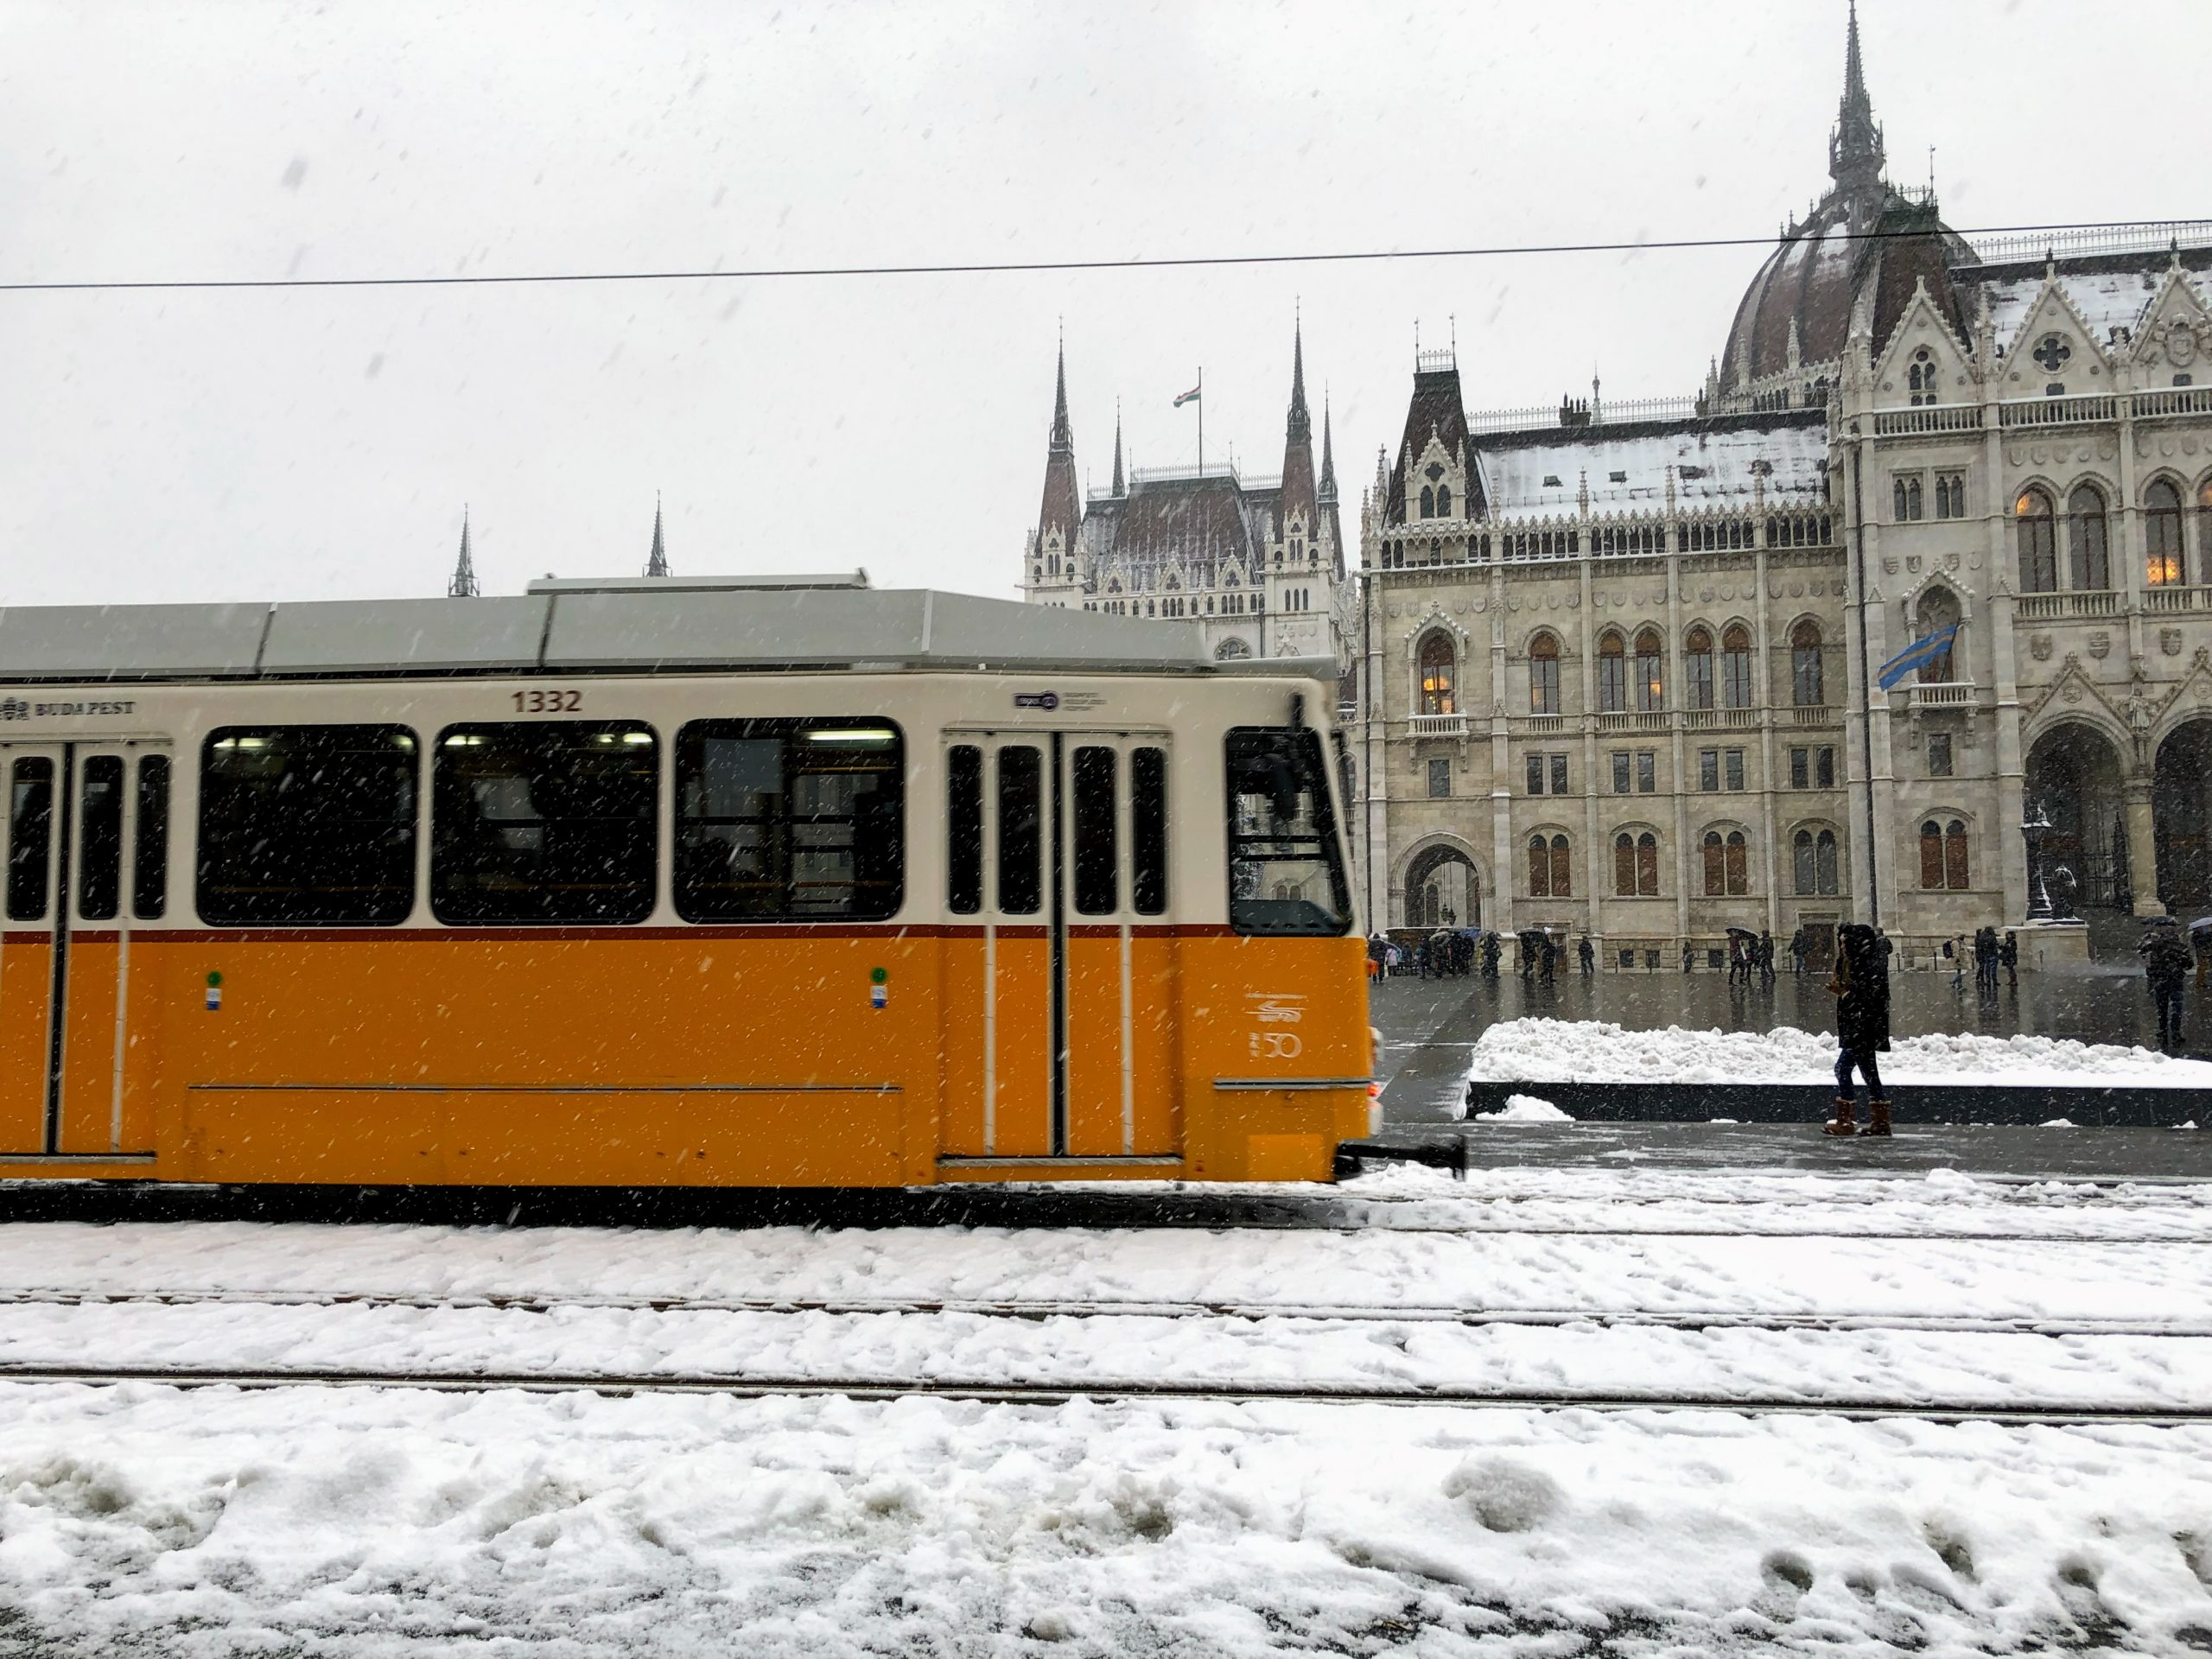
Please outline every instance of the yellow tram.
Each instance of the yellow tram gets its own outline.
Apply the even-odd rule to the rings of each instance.
[[[8,865],[0,931],[0,1178],[289,1183],[765,1186],[1100,1179],[1330,1179],[1338,1143],[1371,1129],[1363,942],[1347,868],[1328,664],[1207,659],[1194,629],[934,593],[876,591],[854,578],[551,582],[496,600],[0,609],[0,810]]]

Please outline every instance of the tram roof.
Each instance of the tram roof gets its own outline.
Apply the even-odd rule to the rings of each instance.
[[[907,669],[1333,675],[1333,664],[1280,658],[1214,661],[1195,623],[1130,619],[932,590],[880,590],[849,585],[646,588],[625,582],[487,598],[0,608],[0,681],[82,682],[478,674],[562,671],[605,672]]]

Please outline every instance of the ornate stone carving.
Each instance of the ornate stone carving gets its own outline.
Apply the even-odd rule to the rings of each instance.
[[[2062,689],[2060,694],[2063,700],[2069,705],[2077,704],[2082,701],[2084,694],[2082,687],[2078,680],[2069,680]]]
[[[1906,556],[1906,568],[1908,572],[1916,574],[1922,569],[1923,563],[1922,556],[1916,554]]]
[[[2051,634],[2039,632],[2031,636],[2030,645],[2032,656],[2038,662],[2048,661],[2052,654],[2053,642]]]
[[[2168,626],[2160,629],[2158,638],[2161,650],[2165,655],[2171,657],[2179,655],[2183,643],[2182,629]]]
[[[2110,650],[2110,634],[2104,631],[2097,631],[2089,635],[2087,641],[2087,650],[2093,658],[2101,660],[2107,655]]]
[[[1897,573],[1899,567],[1897,560],[1893,556],[1885,556],[1881,562],[1882,569],[1885,574],[1894,575]]]

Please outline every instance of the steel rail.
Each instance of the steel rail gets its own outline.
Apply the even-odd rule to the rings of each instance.
[[[996,1382],[981,1379],[634,1374],[573,1372],[393,1372],[365,1368],[265,1368],[0,1365],[0,1383],[105,1387],[147,1384],[194,1390],[224,1388],[256,1391],[307,1387],[418,1390],[447,1393],[592,1394],[614,1397],[688,1395],[745,1398],[802,1396],[889,1402],[921,1398],[984,1404],[1058,1408],[1075,1402],[1380,1406],[1597,1412],[1666,1411],[1745,1416],[1808,1416],[1862,1421],[1907,1420],[1948,1425],[2092,1427],[2120,1425],[2171,1427],[2212,1425],[2212,1407],[2163,1408],[2101,1405],[2046,1407],[1992,1402],[1870,1397],[1853,1400],[1811,1400],[1769,1395],[1423,1389],[1379,1389],[1108,1379],[1084,1382]]]
[[[1402,1323],[1551,1328],[1586,1325],[1602,1329],[1726,1330],[2134,1338],[2212,1339],[2212,1321],[1898,1313],[1877,1311],[1847,1313],[1768,1313],[1729,1309],[1481,1308],[1436,1303],[1344,1305],[1236,1300],[1210,1301],[1133,1299],[1005,1299],[821,1297],[567,1296],[538,1293],[453,1294],[214,1290],[101,1292],[54,1289],[0,1292],[0,1307],[205,1306],[480,1311],[536,1314],[577,1312],[711,1313],[875,1317],[959,1315],[1026,1322],[1113,1318],[1251,1322],[1275,1319],[1319,1323]]]

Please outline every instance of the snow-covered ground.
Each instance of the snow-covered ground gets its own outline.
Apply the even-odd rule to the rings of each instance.
[[[1105,1400],[1046,1407],[794,1394],[762,1399],[286,1387],[265,1390],[0,1382],[0,1653],[883,1655],[1716,1652],[1758,1646],[1833,1654],[2006,1652],[2068,1644],[2177,1654],[2212,1641],[2212,1428],[2000,1427],[1715,1412]],[[2201,1188],[2091,1188],[1860,1176],[1551,1171],[1489,1172],[1463,1187],[1421,1171],[1363,1179],[1336,1196],[1378,1225],[1313,1230],[1084,1228],[678,1230],[213,1224],[0,1225],[0,1365],[191,1366],[1084,1382],[1297,1383],[1812,1402],[1885,1400],[2203,1409],[2212,1397],[2212,1194]]]
[[[1764,1033],[1684,1029],[1636,1030],[1603,1022],[1526,1018],[1491,1026],[1471,1047],[1468,1077],[1482,1082],[1831,1083],[1837,1051],[1834,1035],[1783,1027]],[[2212,1090],[2212,1062],[2174,1058],[2149,1050],[2029,1035],[1999,1037],[1969,1033],[1897,1038],[1879,1067],[1887,1084],[2073,1084]]]

